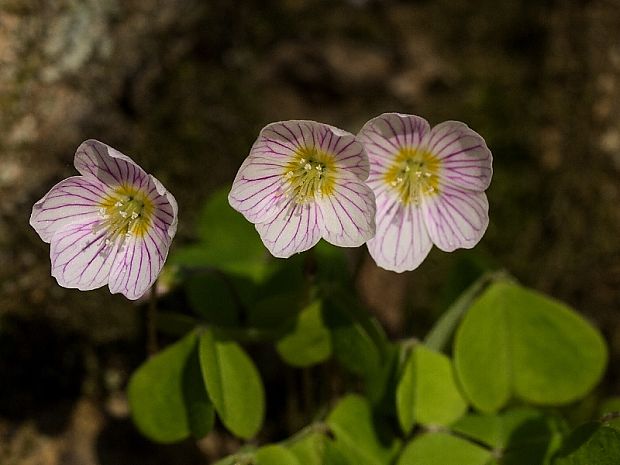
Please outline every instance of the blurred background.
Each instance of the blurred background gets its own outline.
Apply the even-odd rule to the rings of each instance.
[[[129,375],[145,358],[143,308],[103,289],[86,293],[60,288],[50,275],[49,250],[28,224],[32,204],[61,179],[76,174],[72,164],[74,150],[86,138],[100,139],[127,154],[160,179],[179,201],[180,225],[174,247],[192,241],[198,211],[211,192],[230,183],[262,126],[278,119],[316,119],[355,133],[370,118],[387,111],[419,114],[435,124],[448,119],[462,120],[484,136],[494,155],[494,178],[489,192],[491,226],[476,251],[446,254],[434,249],[419,270],[399,275],[378,269],[364,250],[353,252],[362,264],[357,283],[364,300],[393,338],[422,334],[451,300],[450,286],[457,287],[471,271],[482,267],[503,267],[524,283],[570,303],[603,330],[610,345],[611,364],[602,390],[620,394],[620,25],[619,0],[259,0],[0,0],[0,452],[1,465],[153,465],[204,464],[239,445],[229,435],[214,433],[202,441],[169,446],[154,445],[139,435],[129,419],[124,389]],[[172,295],[167,305],[184,306],[183,298]]]

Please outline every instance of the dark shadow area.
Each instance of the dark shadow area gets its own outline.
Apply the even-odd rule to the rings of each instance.
[[[85,374],[85,366],[83,358],[83,342],[77,334],[60,331],[44,319],[26,319],[18,317],[4,317],[0,324],[0,417],[5,417],[15,421],[24,421],[30,418],[34,419],[41,431],[47,434],[60,434],[66,426],[73,403],[80,395]]]
[[[196,465],[205,465],[209,463],[193,441],[189,440],[173,445],[163,445],[153,443],[145,439],[136,429],[129,419],[121,420],[108,418],[107,424],[98,437],[96,443],[96,454],[101,465],[166,465],[173,464]]]

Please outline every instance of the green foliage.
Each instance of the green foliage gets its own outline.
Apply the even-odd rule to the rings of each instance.
[[[455,383],[451,361],[447,356],[431,350],[421,345],[416,345],[411,352],[406,362],[404,371],[397,388],[396,397],[398,417],[404,432],[409,433],[416,422],[424,425],[442,425],[446,426],[454,422],[466,412],[467,405]]]
[[[196,356],[197,334],[192,332],[176,343],[151,358],[134,373],[129,383],[128,394],[133,418],[137,426],[144,435],[159,442],[174,442],[185,438],[192,434],[196,437],[203,437],[212,429],[214,416],[213,408],[205,390]]]
[[[329,332],[324,325],[321,310],[321,301],[318,300],[313,302],[299,313],[296,324],[292,332],[286,335],[278,341],[276,347],[279,354],[285,361],[291,365],[301,367],[310,366],[324,361],[331,356],[331,341]]]
[[[527,407],[519,407],[497,414],[486,414],[470,413],[451,426],[451,430],[491,448],[501,457],[501,465],[548,465],[552,455],[560,446],[565,429],[564,423],[556,417],[549,416],[538,410]]]
[[[236,435],[245,438],[253,437],[261,427],[264,418],[265,408],[264,390],[260,376],[252,361],[238,344],[232,341],[219,340],[209,329],[200,334],[199,347],[200,365],[207,390],[219,417],[227,428]]]
[[[620,462],[620,432],[613,428],[604,426],[597,422],[593,422],[581,426],[571,433],[558,453],[552,465],[618,465]]]
[[[605,368],[607,357],[605,344],[599,332],[568,307],[540,294],[506,282],[500,282],[491,286],[469,310],[457,332],[454,351],[457,374],[466,396],[473,405],[481,411],[494,412],[504,406],[513,395],[536,404],[558,405],[568,403],[586,395],[599,381]]]
[[[490,451],[463,439],[446,433],[433,433],[420,436],[413,440],[406,446],[398,461],[398,465],[485,465],[492,458]]]
[[[297,458],[300,464],[307,465],[352,465],[356,462],[350,462],[335,442],[326,436],[325,432],[311,432],[311,433],[293,442],[289,448]]]
[[[235,298],[232,282],[220,273],[213,271],[203,272],[190,276],[185,283],[185,288],[190,305],[197,315],[203,318],[206,322],[221,326],[234,326],[240,324],[239,305]]]
[[[400,441],[390,435],[388,429],[382,429],[375,420],[369,403],[365,398],[358,395],[349,395],[340,401],[327,418],[327,423],[336,438],[336,442],[352,463],[359,465],[378,465],[389,464],[394,459],[400,448]]]
[[[212,267],[235,275],[247,277],[259,281],[267,276],[269,269],[269,262],[266,251],[253,225],[244,219],[239,213],[232,209],[228,203],[227,197],[229,189],[225,188],[214,193],[206,204],[200,215],[197,230],[199,243],[176,249],[170,258],[170,263],[182,266],[197,267]]]
[[[359,304],[340,289],[325,297],[323,308],[323,317],[331,333],[333,351],[336,358],[341,364],[353,373],[363,375],[376,372],[382,363],[384,354],[385,337],[375,321],[366,313],[360,313]]]
[[[599,416],[605,421],[607,425],[615,428],[620,430],[620,396],[616,396],[604,400],[600,406],[598,410]]]
[[[282,363],[295,367],[311,367],[335,359],[326,369],[312,368],[312,374],[330,372],[330,380],[312,379],[308,391],[299,394],[303,412],[291,408],[292,425],[302,416],[313,421],[292,437],[275,444],[249,443],[216,465],[615,465],[619,464],[618,398],[608,399],[597,410],[602,423],[587,424],[568,436],[566,416],[575,422],[575,404],[570,411],[548,409],[590,396],[579,418],[590,419],[600,401],[592,391],[601,378],[607,361],[607,349],[600,333],[568,306],[511,282],[504,272],[482,273],[486,266],[466,256],[436,301],[455,300],[423,340],[391,341],[357,297],[354,282],[354,261],[343,249],[321,242],[313,250],[285,261],[268,258],[254,227],[228,206],[225,190],[211,197],[200,217],[197,243],[178,250],[170,260],[182,270],[177,275],[193,312],[159,312],[158,325],[170,334],[186,335],[145,362],[134,374],[129,385],[129,399],[135,424],[146,436],[164,443],[206,435],[213,427],[216,413],[226,429],[245,440],[257,436],[265,418],[265,393],[259,372],[241,344],[272,345],[275,351],[261,351],[261,360],[272,357],[266,373],[277,373]],[[329,410],[335,392],[345,395]]]
[[[276,445],[270,445],[259,449],[256,453],[254,464],[256,465],[306,465],[301,463],[293,453],[282,446]]]

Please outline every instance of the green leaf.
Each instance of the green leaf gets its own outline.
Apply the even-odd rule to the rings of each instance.
[[[255,457],[255,465],[302,465],[301,463],[293,453],[282,446],[278,445],[268,445],[257,450]]]
[[[346,458],[346,453],[337,445],[323,434],[318,432],[314,432],[294,442],[289,446],[289,450],[296,456],[300,464],[305,465],[355,465],[354,457],[351,461]]]
[[[405,448],[398,461],[398,465],[486,465],[492,458],[490,451],[485,449],[466,440],[456,437],[446,433],[432,433],[419,436],[409,443]]]
[[[443,354],[433,351],[421,345],[417,345],[412,350],[406,363],[404,371],[397,388],[396,394],[398,418],[405,433],[409,433],[416,422],[425,425],[450,425],[465,413],[467,405],[455,383],[451,360]]]
[[[365,391],[368,398],[375,409],[387,414],[396,414],[395,401],[397,385],[399,380],[400,347],[396,344],[387,341],[384,345],[381,364],[373,370],[367,372],[364,377]]]
[[[314,432],[294,442],[289,446],[289,450],[296,456],[300,464],[307,465],[323,465],[324,460],[323,459],[325,447],[325,442],[328,440],[322,433]]]
[[[548,464],[551,457],[561,444],[562,439],[565,428],[562,422],[557,418],[548,416],[536,409],[525,407],[520,407],[498,414],[483,414],[471,413],[462,418],[450,428],[454,431],[492,448],[501,456],[501,465],[537,465]]]
[[[367,312],[359,309],[358,304],[343,292],[337,292],[326,297],[323,304],[323,318],[331,333],[333,353],[340,363],[354,374],[363,375],[376,372],[380,367],[383,360],[383,350],[385,342],[385,336],[380,328]]]
[[[196,351],[197,339],[196,333],[192,332],[179,341],[149,359],[133,375],[128,386],[128,396],[133,418],[139,430],[146,436],[155,441],[167,443],[182,440],[192,434],[196,437],[204,437],[213,427],[214,413],[203,382]]]
[[[586,395],[599,381],[606,365],[607,355],[605,343],[600,333],[575,312],[563,304],[538,293],[513,284],[502,282],[493,285],[474,303],[463,320],[457,332],[454,349],[456,372],[465,394],[472,404],[481,411],[494,412],[504,406],[513,395],[529,402],[547,405],[559,405],[569,403]]]
[[[276,347],[279,354],[287,363],[294,366],[303,367],[310,366],[324,361],[331,356],[331,343],[330,334],[323,323],[321,311],[321,301],[316,300],[299,313],[296,325],[293,331],[278,341]]]
[[[191,308],[208,323],[220,326],[233,326],[239,324],[239,303],[237,302],[232,289],[232,282],[228,281],[222,274],[212,271],[192,275],[186,280],[184,285]]]
[[[505,276],[503,272],[493,272],[482,275],[463,291],[460,295],[441,316],[426,337],[423,343],[430,348],[439,351],[445,351],[451,340],[454,332],[462,318],[473,302],[490,283]]]
[[[206,330],[200,334],[199,347],[200,362],[203,378],[210,398],[221,421],[232,433],[243,438],[251,438],[257,433],[263,423],[265,408],[265,399],[263,385],[259,374],[253,362],[238,344],[232,341],[223,341],[215,337],[212,331]]]
[[[176,249],[170,258],[170,263],[190,267],[214,267],[232,274],[249,277],[257,281],[261,280],[269,273],[269,260],[266,251],[254,226],[241,215],[230,207],[227,198],[229,188],[225,188],[214,193],[208,200],[199,218],[198,229],[200,240],[198,244]]]
[[[610,427],[604,426],[597,422],[592,422],[579,427],[566,439],[562,448],[558,453],[552,465],[616,465],[620,464],[620,432]]]
[[[620,430],[620,396],[615,396],[607,399],[599,406],[598,412],[601,418],[607,426],[610,426]]]
[[[387,433],[375,420],[369,403],[364,397],[351,394],[341,400],[327,418],[327,423],[336,438],[336,443],[346,452],[346,456],[354,458],[355,465],[382,465],[391,463],[400,448],[400,441]]]

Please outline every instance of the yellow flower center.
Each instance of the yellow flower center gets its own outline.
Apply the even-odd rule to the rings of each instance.
[[[102,229],[106,231],[106,244],[110,244],[120,238],[123,243],[125,238],[133,236],[142,237],[146,234],[151,224],[154,208],[153,202],[148,197],[147,193],[132,186],[123,185],[119,187],[102,202],[99,211],[103,221],[94,229],[97,231]]]
[[[325,195],[332,195],[334,188],[336,167],[333,155],[313,147],[303,147],[296,150],[293,158],[286,166],[284,170],[284,175],[287,185],[285,190],[287,194],[294,199],[296,203],[301,204],[315,200],[315,198]]]
[[[403,204],[407,204],[412,203],[418,205],[423,196],[437,195],[439,192],[439,173],[441,166],[441,161],[432,153],[424,149],[412,148],[407,147],[399,150],[393,164],[384,175],[384,179],[387,184],[398,193],[400,199]]]

